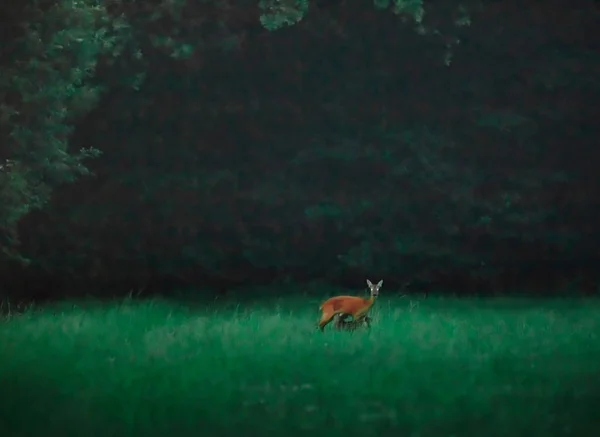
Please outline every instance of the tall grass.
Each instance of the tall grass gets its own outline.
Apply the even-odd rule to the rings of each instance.
[[[352,332],[316,331],[318,301],[296,298],[266,303],[193,307],[158,301],[48,308],[0,322],[0,436],[253,436],[356,435],[441,437],[446,436],[594,436],[600,428],[600,301],[560,301],[476,300],[429,299],[417,303],[404,299],[389,299],[382,296],[372,310],[373,328]]]

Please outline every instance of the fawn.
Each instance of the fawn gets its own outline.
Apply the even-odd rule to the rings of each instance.
[[[370,318],[367,319],[366,313],[370,309],[378,295],[383,282],[383,279],[376,284],[371,283],[368,279],[366,281],[370,291],[370,298],[363,298],[355,296],[339,296],[333,297],[325,301],[320,307],[322,313],[321,318],[318,324],[318,328],[323,331],[326,325],[331,322],[334,316],[338,315],[335,326],[339,328],[343,328],[345,324],[349,323],[358,324],[369,324]],[[344,320],[347,315],[353,316],[353,322],[345,322]]]
[[[336,314],[334,317],[334,327],[338,330],[354,331],[360,327],[363,326],[370,328],[370,324],[372,320],[370,317],[365,315],[364,317],[358,320],[347,320],[348,314]]]

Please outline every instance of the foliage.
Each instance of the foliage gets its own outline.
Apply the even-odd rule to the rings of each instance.
[[[99,96],[105,86],[114,90],[88,119],[65,118],[62,125],[77,126],[71,150],[89,146],[107,156],[90,164],[103,178],[58,190],[45,214],[31,215],[23,223],[25,252],[59,275],[144,281],[151,275],[241,277],[240,270],[263,277],[300,271],[307,276],[343,278],[368,272],[408,280],[422,269],[474,271],[487,264],[499,269],[525,247],[548,254],[578,245],[580,210],[590,194],[572,182],[585,181],[592,173],[563,168],[564,146],[571,138],[561,134],[557,120],[576,116],[569,101],[547,93],[558,88],[574,99],[594,82],[587,73],[597,62],[586,53],[562,57],[507,57],[503,63],[485,62],[490,57],[520,52],[519,25],[489,15],[493,27],[463,28],[471,23],[466,9],[451,2],[377,1],[375,6],[360,1],[311,3],[311,15],[305,15],[309,2],[259,3],[272,30],[288,28],[281,32],[265,32],[258,21],[256,2],[160,0],[140,1],[109,2],[111,15],[130,24],[106,33],[119,35],[116,55],[99,48],[96,57],[116,59],[113,65],[102,62],[81,81]],[[13,208],[8,222],[12,224],[52,193],[51,189],[71,176],[39,187],[31,158],[29,162],[11,152],[2,168],[2,195]],[[464,31],[466,50],[452,68],[438,68],[450,64],[445,51],[457,45]],[[3,242],[16,238],[3,230]],[[581,102],[583,114],[592,106]],[[554,80],[541,80],[548,71]],[[501,33],[512,38],[490,37]]]
[[[309,5],[309,0],[259,0],[259,8],[261,12],[260,19],[261,24],[268,30],[272,31],[284,27],[293,25],[297,23],[308,13]]]
[[[51,3],[32,0],[21,4],[18,15],[8,14],[18,25],[12,27],[13,37],[2,47],[0,69],[0,140],[4,147],[0,154],[5,163],[0,166],[0,228],[11,238],[0,241],[0,249],[5,255],[14,253],[13,249],[17,242],[16,226],[21,217],[34,210],[42,208],[48,201],[54,188],[90,173],[83,161],[101,154],[97,148],[83,147],[76,151],[69,150],[69,140],[75,123],[87,114],[97,103],[103,87],[92,82],[96,66],[102,57],[114,58],[120,54],[128,30],[125,21],[108,16],[103,0],[63,0]]]
[[[259,0],[260,17],[260,21],[264,28],[270,31],[276,30],[296,24],[302,20],[308,12],[310,0]],[[431,32],[433,29],[428,29],[422,25],[425,17],[425,6],[423,0],[373,0],[375,8],[379,10],[389,10],[394,14],[400,16],[417,24],[419,32],[424,33]],[[458,9],[458,17],[454,23],[459,26],[465,26],[470,24],[470,19],[465,6],[460,5]]]
[[[1,192],[0,231],[4,236],[0,241],[1,252],[12,253],[18,242],[16,227],[19,220],[30,212],[42,208],[51,197],[53,189],[90,173],[84,162],[88,158],[99,156],[101,147],[80,146],[78,152],[69,147],[69,140],[77,123],[96,106],[103,91],[120,81],[139,90],[147,72],[133,65],[145,62],[144,69],[150,68],[148,61],[144,59],[148,51],[147,43],[177,60],[199,59],[201,53],[216,47],[222,50],[238,49],[242,38],[240,31],[235,29],[235,11],[246,8],[246,4],[228,6],[218,2],[207,1],[193,5],[183,0],[151,2],[127,1],[106,3],[98,0],[63,0],[52,2],[29,0],[5,15],[18,25],[12,27],[13,34],[0,53],[2,69],[0,84],[0,136],[4,145],[0,158],[4,163],[0,171]],[[260,21],[265,28],[273,30],[299,22],[308,12],[309,0],[259,0]],[[396,0],[391,3],[375,2],[378,9],[389,6],[394,13],[410,17],[417,23],[422,23],[424,12],[422,0]],[[125,48],[132,55],[129,64],[115,70],[123,77],[111,78],[104,71],[100,80],[95,80],[97,67],[120,59]],[[218,37],[207,36],[207,29],[216,29]]]

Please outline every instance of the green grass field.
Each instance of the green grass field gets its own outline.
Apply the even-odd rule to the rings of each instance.
[[[594,436],[600,434],[600,302],[591,300],[526,301],[513,299],[465,300],[432,298],[419,301],[382,296],[372,309],[373,328],[352,333],[333,331],[331,324],[324,334],[316,331],[319,299],[308,297],[236,304],[180,305],[159,301],[56,306],[0,321],[0,435],[5,436],[249,436],[327,436],[367,435],[403,437],[498,436]]]

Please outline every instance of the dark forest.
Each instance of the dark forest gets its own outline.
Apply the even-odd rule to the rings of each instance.
[[[0,359],[0,392],[10,393],[0,401],[0,427],[17,436],[50,434],[65,435],[208,435],[290,435],[527,436],[594,435],[600,424],[592,412],[600,410],[600,176],[600,4],[591,0],[502,1],[482,0],[25,0],[0,5]],[[24,425],[19,419],[26,414],[40,419]],[[90,374],[106,383],[100,387],[85,377]],[[48,397],[34,402],[31,393],[40,391]],[[28,364],[47,361],[47,370]]]

